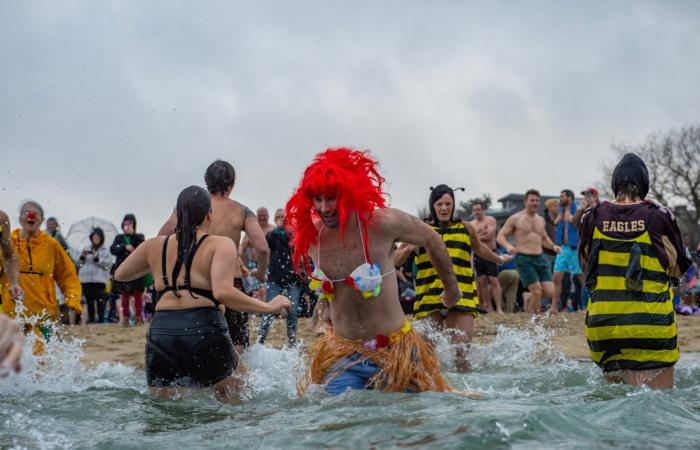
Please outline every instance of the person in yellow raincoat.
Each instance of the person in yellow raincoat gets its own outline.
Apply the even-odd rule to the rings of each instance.
[[[29,201],[24,203],[20,209],[20,228],[12,231],[11,240],[19,261],[20,285],[24,292],[23,304],[25,316],[37,315],[41,317],[34,332],[39,332],[48,340],[50,331],[49,323],[58,319],[58,307],[54,282],[57,283],[64,295],[66,304],[76,312],[81,312],[81,285],[73,262],[60,244],[54,239],[39,229],[45,217],[43,210],[37,202]],[[2,301],[4,312],[11,317],[16,316],[16,304],[10,292],[8,278],[3,274],[2,281]]]

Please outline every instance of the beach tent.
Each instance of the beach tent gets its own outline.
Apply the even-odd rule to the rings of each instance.
[[[71,256],[75,261],[80,255],[82,249],[90,243],[89,236],[94,228],[99,227],[104,231],[105,239],[105,245],[109,247],[112,243],[115,237],[119,232],[116,226],[110,221],[92,216],[76,222],[71,225],[65,239],[69,246]]]

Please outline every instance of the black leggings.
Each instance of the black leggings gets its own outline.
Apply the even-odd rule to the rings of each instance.
[[[146,369],[148,385],[154,387],[173,387],[211,386],[227,378],[237,366],[238,358],[228,333],[228,328],[222,313],[211,307],[203,307],[181,310],[164,310],[156,311],[147,335],[146,350]]]
[[[82,291],[87,303],[88,315],[88,323],[102,322],[104,320],[105,308],[105,283],[82,283]],[[97,308],[97,318],[95,314]]]

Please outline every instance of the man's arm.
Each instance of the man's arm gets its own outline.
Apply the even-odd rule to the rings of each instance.
[[[246,234],[242,239],[239,248],[238,247],[239,256],[247,267],[248,263],[249,265],[249,252],[247,251],[251,244],[250,245],[250,240]]]
[[[476,233],[472,225],[468,221],[463,221],[463,225],[464,224],[470,237],[471,245],[473,249],[475,254],[481,257],[498,265],[504,264],[506,261],[498,255],[494,254],[492,250],[482,243],[478,237],[478,235],[475,239]]]
[[[170,235],[175,233],[175,229],[177,224],[177,216],[174,210],[171,215],[167,220],[162,226],[156,235],[161,236],[165,236]]]
[[[242,206],[245,209],[244,226],[243,230],[246,234],[255,253],[255,256],[258,267],[255,275],[259,281],[264,282],[266,277],[266,272],[268,264],[270,252],[265,236],[254,214],[248,209]]]
[[[148,250],[153,243],[158,238],[154,238],[148,240],[141,245],[140,245],[119,265],[114,274],[114,278],[116,281],[125,282],[131,281],[139,278],[145,275],[149,270],[149,266],[147,258]]]
[[[405,263],[408,258],[417,248],[417,246],[410,244],[402,243],[400,247],[394,251],[394,266],[398,267]]]
[[[447,308],[455,305],[462,295],[459,289],[453,269],[452,262],[445,245],[440,236],[429,226],[419,219],[397,209],[389,208],[382,210],[382,218],[378,217],[381,226],[393,241],[399,241],[425,248],[432,265],[436,270],[445,288],[443,295],[443,302]]]
[[[5,212],[0,211],[0,225],[2,228],[2,238],[0,241],[0,248],[2,255],[2,262],[6,270],[7,277],[10,285],[10,293],[13,299],[16,299],[21,296],[23,291],[19,285],[19,260],[12,244],[10,235],[11,229],[9,218]]]
[[[481,231],[477,233],[477,237],[482,241],[491,241],[496,238],[496,234],[497,224],[496,219],[490,216],[486,216],[484,226]],[[469,222],[473,227],[473,221]]]
[[[514,226],[515,220],[515,215],[511,215],[506,221],[504,225],[501,229],[497,236],[497,243],[511,254],[516,254],[517,250],[514,246],[509,243],[507,238],[512,234],[515,228]]]

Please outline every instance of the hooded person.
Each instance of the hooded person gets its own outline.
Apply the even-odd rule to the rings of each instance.
[[[145,277],[140,277],[136,279],[126,282],[121,282],[114,280],[112,286],[113,290],[120,293],[121,299],[121,313],[120,322],[122,326],[128,326],[130,313],[130,299],[133,295],[134,301],[135,316],[134,321],[137,325],[143,323],[143,293],[145,286]],[[120,265],[137,247],[143,243],[145,239],[143,235],[136,233],[136,217],[132,214],[126,214],[123,219],[121,226],[123,233],[116,236],[110,248],[110,252],[115,258],[115,262],[112,268],[112,275]]]
[[[77,313],[81,312],[81,285],[73,262],[59,242],[40,229],[44,216],[43,208],[37,202],[27,201],[20,206],[20,228],[13,230],[11,234],[12,243],[19,260],[20,285],[24,292],[22,302],[15,302],[9,292],[7,279],[3,274],[2,281],[3,287],[2,291],[4,312],[14,318],[19,310],[24,317],[35,316],[39,317],[35,331],[46,339],[50,337],[52,328],[48,325],[58,319],[59,315],[55,285],[59,287],[64,296],[66,305]],[[18,304],[23,305],[18,309]]]
[[[382,188],[385,179],[379,174],[377,162],[367,153],[347,148],[331,148],[317,155],[304,172],[302,179],[286,206],[288,229],[293,237],[293,262],[297,268],[303,267],[311,279],[310,287],[318,294],[320,301],[327,302],[332,330],[318,340],[311,353],[309,370],[299,386],[300,393],[309,383],[325,385],[326,392],[335,395],[350,389],[374,389],[396,392],[444,391],[450,389],[439,370],[439,363],[432,347],[426,343],[405,319],[399,300],[393,261],[394,242],[399,241],[426,247],[445,286],[442,302],[452,307],[461,296],[444,243],[430,227],[418,219],[398,210],[387,207]]]
[[[104,321],[105,309],[105,291],[110,275],[110,270],[113,264],[114,258],[109,249],[105,244],[105,238],[104,231],[99,227],[95,227],[91,232],[89,236],[90,243],[83,248],[77,263],[79,270],[79,276],[82,284],[83,292],[87,305],[88,319],[88,323],[101,323]]]
[[[409,254],[415,251],[417,271],[415,279],[417,297],[413,307],[414,319],[428,321],[435,329],[444,329],[449,333],[453,343],[456,347],[456,364],[459,369],[464,371],[468,370],[467,352],[473,333],[474,319],[479,316],[478,299],[472,261],[472,252],[485,260],[500,265],[513,258],[509,256],[499,257],[485,244],[480,241],[472,224],[455,218],[455,204],[454,190],[465,190],[461,188],[454,189],[443,183],[430,189],[429,204],[430,217],[424,220],[437,234],[444,243],[451,259],[451,269],[456,275],[462,298],[453,306],[448,308],[443,305],[440,294],[444,288],[441,280],[437,275],[436,267],[432,263],[426,248],[411,246],[404,246],[395,254],[394,265],[403,264]]]
[[[582,218],[579,249],[579,255],[586,283],[591,292],[586,318],[586,335],[592,360],[601,367],[608,381],[665,388],[673,387],[674,367],[679,358],[675,317],[673,306],[672,284],[687,271],[691,263],[681,239],[680,231],[673,215],[667,207],[646,199],[650,182],[647,167],[637,155],[630,153],[624,155],[613,171],[611,184],[615,197],[614,202],[603,202],[587,211]]]

